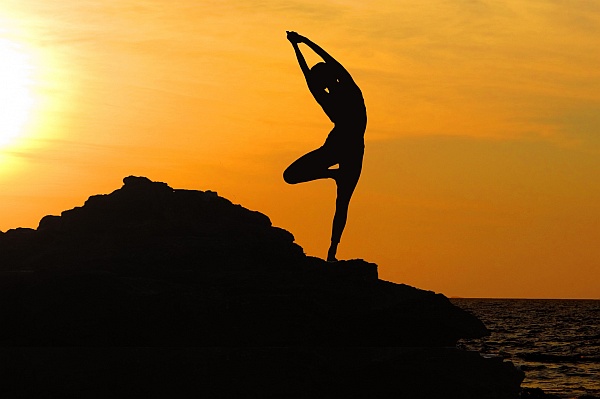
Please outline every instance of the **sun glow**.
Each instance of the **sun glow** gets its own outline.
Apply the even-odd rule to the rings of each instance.
[[[22,134],[24,127],[29,118],[34,102],[33,94],[31,89],[33,68],[26,54],[17,43],[0,37],[0,147],[8,145],[15,140],[18,136]]]

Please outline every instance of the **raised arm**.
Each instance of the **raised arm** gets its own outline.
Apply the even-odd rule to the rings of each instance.
[[[358,98],[362,99],[360,90],[350,75],[342,65],[318,45],[295,32],[287,31],[287,38],[291,42],[294,49],[301,69],[305,77],[309,90],[317,102],[322,108],[332,122],[336,123],[339,118],[339,97],[332,96],[332,92],[343,86],[347,88],[355,87]],[[299,48],[299,43],[304,43],[326,62],[316,64],[313,68],[309,68],[304,57]],[[321,68],[327,65],[326,72]],[[319,66],[318,70],[314,69]]]
[[[347,70],[335,59],[321,47],[307,38],[294,32],[288,32],[288,39],[293,40],[297,43],[304,43],[327,63],[335,67],[340,75],[340,78],[352,80],[351,76]],[[289,37],[292,36],[292,39]],[[297,48],[297,44],[295,47]]]
[[[298,44],[305,38],[301,36],[295,32],[287,31],[287,38],[291,43],[295,52],[299,65],[308,83],[309,77],[310,70],[302,53],[299,48]]]

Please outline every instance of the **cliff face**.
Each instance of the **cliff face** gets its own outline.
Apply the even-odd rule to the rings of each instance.
[[[356,377],[364,370],[371,377],[387,375],[384,369],[413,376],[405,380],[404,386],[418,385],[431,379],[454,375],[424,370],[415,374],[403,369],[407,362],[425,367],[427,355],[450,370],[469,364],[476,370],[501,370],[489,373],[488,381],[506,379],[505,397],[514,397],[522,376],[512,367],[455,351],[440,352],[436,348],[453,347],[459,338],[479,337],[489,333],[479,320],[453,305],[442,295],[377,279],[377,265],[360,260],[331,263],[305,255],[291,233],[273,226],[267,216],[236,205],[212,192],[173,189],[166,184],[131,176],[124,179],[124,186],[110,194],[91,196],[83,206],[41,219],[38,229],[14,229],[0,235],[0,343],[6,346],[130,347],[229,348],[236,347],[271,348],[268,352],[281,365],[285,358],[308,367],[325,367],[331,386],[343,380],[331,369],[345,370]],[[209,351],[201,356],[216,357],[215,364],[228,369],[239,367],[247,358],[229,362]],[[351,347],[381,348],[367,355],[354,354],[350,362],[340,361]],[[263,359],[253,351],[249,356],[260,366]],[[284,356],[273,347],[296,349]],[[301,350],[301,348],[331,348],[327,351]],[[237,359],[238,354],[225,351],[228,359]],[[388,347],[414,349],[389,352]],[[320,377],[307,384],[315,387]],[[266,368],[265,373],[274,372],[276,367]]]

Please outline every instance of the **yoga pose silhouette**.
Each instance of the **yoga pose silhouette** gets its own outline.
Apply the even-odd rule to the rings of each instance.
[[[283,176],[286,183],[293,184],[326,178],[334,179],[337,189],[336,208],[332,226],[331,243],[327,256],[327,261],[337,261],[336,256],[337,248],[346,223],[349,203],[361,173],[364,150],[364,136],[367,122],[366,109],[361,91],[345,68],[317,44],[293,31],[287,31],[287,38],[293,46],[298,62],[307,82],[309,90],[334,125],[325,142],[321,147],[304,155],[291,164],[284,172]],[[324,60],[309,68],[299,47],[299,43],[304,43]],[[338,168],[331,168],[337,164]]]

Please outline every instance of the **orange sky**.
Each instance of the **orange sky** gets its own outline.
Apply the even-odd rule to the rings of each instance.
[[[269,215],[274,224],[292,232],[308,254],[323,257],[328,247],[335,192],[333,181],[321,181],[294,186],[285,185],[280,174],[291,161],[322,144],[332,125],[309,94],[284,30],[296,30],[320,44],[348,68],[365,95],[369,118],[363,174],[352,201],[348,223],[339,251],[340,258],[362,258],[378,263],[381,278],[459,297],[600,298],[600,35],[600,3],[527,0],[449,2],[369,1],[336,0],[254,1],[81,0],[67,3],[27,0],[0,3],[0,94],[0,160],[0,231],[20,226],[35,227],[41,217],[81,205],[89,195],[114,191],[126,175],[143,175],[178,188],[212,189],[235,202]]]

